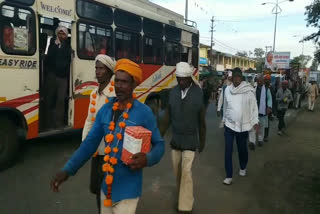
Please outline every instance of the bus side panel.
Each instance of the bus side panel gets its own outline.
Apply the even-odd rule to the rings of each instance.
[[[160,66],[158,67],[141,64],[140,66],[142,67],[144,75],[148,73],[148,78],[145,79],[135,90],[136,94],[137,92],[137,97],[141,102],[145,102],[148,95],[153,92],[158,92],[164,89],[172,88],[172,87],[178,83],[176,83],[175,74],[175,66]]]
[[[89,97],[84,97],[80,98],[76,98],[75,101],[74,105],[75,109],[74,116],[74,128],[77,129],[83,128],[84,126],[85,121],[87,117],[88,111],[89,101],[90,101]]]
[[[73,62],[73,85],[74,97],[73,95],[74,100],[73,127],[76,129],[83,128],[88,112],[89,102],[90,98],[89,97],[91,93],[99,84],[95,81],[95,64],[94,60],[82,60],[75,56]]]
[[[28,128],[27,139],[29,139],[34,138],[38,136],[39,124],[38,116],[39,114],[39,93],[29,95],[13,99],[3,102],[0,103],[0,107],[9,107],[17,109],[18,111],[22,113],[25,118]]]

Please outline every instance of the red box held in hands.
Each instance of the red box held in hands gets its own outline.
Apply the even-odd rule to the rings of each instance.
[[[144,153],[148,153],[150,151],[151,147],[151,140],[152,132],[140,126],[128,126],[130,127],[126,127],[124,136],[122,153],[121,160],[127,165],[131,163],[132,159],[131,160],[132,155],[133,155],[140,152]]]

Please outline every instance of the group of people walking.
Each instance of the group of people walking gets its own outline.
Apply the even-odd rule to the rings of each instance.
[[[298,96],[298,101],[294,97],[289,87],[289,81],[283,80],[278,87],[271,84],[271,75],[258,74],[254,81],[250,78],[246,81],[239,68],[235,68],[222,77],[223,82],[219,90],[219,98],[217,104],[217,115],[221,117],[221,127],[224,127],[225,147],[225,163],[226,177],[222,183],[229,185],[232,183],[233,174],[232,161],[232,156],[234,137],[238,148],[240,166],[239,175],[244,177],[246,174],[248,159],[248,148],[255,151],[256,145],[261,146],[268,141],[270,123],[273,119],[275,114],[278,119],[278,135],[283,135],[286,127],[285,120],[285,116],[290,104],[297,108],[300,104],[301,91],[295,91]],[[315,100],[318,95],[318,89],[315,83],[311,82],[307,89],[309,101],[309,111],[313,110]]]
[[[134,214],[142,192],[142,170],[146,167],[150,167],[158,164],[165,152],[165,142],[163,137],[170,126],[171,127],[172,137],[170,144],[173,170],[176,178],[177,194],[177,211],[181,213],[192,213],[194,201],[192,167],[197,150],[200,154],[205,149],[206,135],[206,105],[203,101],[203,94],[200,84],[193,76],[194,70],[187,62],[181,62],[176,65],[176,75],[177,85],[170,90],[168,105],[159,124],[150,108],[136,99],[133,91],[142,81],[143,74],[139,65],[128,59],[115,60],[109,56],[100,54],[95,58],[95,74],[99,86],[91,92],[88,113],[83,132],[82,143],[61,170],[56,173],[51,181],[50,186],[54,192],[59,191],[60,185],[73,175],[91,158],[90,190],[96,197],[99,214]],[[222,182],[227,185],[231,185],[233,177],[232,155],[234,138],[236,140],[239,156],[240,168],[239,172],[240,176],[246,176],[248,160],[248,138],[250,148],[254,150],[256,143],[261,146],[268,141],[269,125],[270,119],[274,113],[274,104],[277,104],[277,114],[279,121],[278,132],[280,136],[285,128],[284,117],[289,104],[294,99],[288,87],[288,81],[283,81],[280,88],[275,92],[270,83],[270,76],[258,76],[256,86],[244,80],[243,74],[240,68],[236,68],[229,72],[222,86],[217,109],[218,113],[222,118],[222,124],[224,128],[225,150],[225,163],[226,177]],[[133,153],[128,163],[124,163],[121,158],[124,145],[126,127],[139,126],[151,131],[151,147],[150,152],[144,153],[140,151]]]
[[[100,214],[134,214],[142,191],[142,169],[157,164],[164,154],[164,141],[162,137],[171,124],[173,136],[170,144],[172,149],[171,153],[174,172],[177,184],[177,210],[182,213],[190,213],[193,208],[194,197],[193,192],[192,166],[196,151],[203,152],[206,136],[205,109],[202,91],[198,82],[193,76],[194,69],[186,62],[177,63],[176,70],[177,86],[172,89],[169,96],[169,103],[162,121],[162,125],[158,128],[156,120],[150,108],[136,99],[132,91],[142,82],[142,71],[139,65],[128,59],[121,59],[116,62],[111,57],[104,55],[97,55],[95,62],[95,70],[96,78],[99,84],[98,88],[92,91],[88,113],[83,132],[83,141],[78,149],[60,171],[55,175],[50,184],[53,191],[57,193],[61,184],[74,174],[91,158],[90,191],[96,195],[98,209]],[[151,150],[147,154],[140,152],[132,155],[130,164],[126,164],[121,160],[124,138],[125,127],[141,126],[152,132],[151,141]]]

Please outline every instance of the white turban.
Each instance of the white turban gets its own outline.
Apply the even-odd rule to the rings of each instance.
[[[176,64],[176,76],[179,77],[191,77],[193,73],[193,69],[192,68],[188,63],[184,62],[180,62]]]
[[[57,36],[58,32],[63,31],[68,37],[68,30],[65,26],[61,26],[61,25],[55,29],[57,30],[55,32]]]
[[[114,71],[114,70],[116,63],[114,59],[108,56],[103,54],[100,54],[96,56],[95,61],[95,62],[99,61],[100,62],[110,69],[113,73]]]
[[[60,26],[56,28],[56,32],[55,30],[56,35],[59,35],[57,34],[61,31],[63,31],[67,37],[68,35],[68,29],[65,27],[60,25]],[[57,36],[55,42],[55,44],[59,46],[60,49],[61,47],[61,42],[58,37],[59,36]]]
[[[184,62],[180,62],[176,64],[176,76],[179,77],[191,77],[195,83],[199,86],[200,86],[199,82],[198,81],[193,75],[194,70],[193,67],[188,64],[189,63]]]

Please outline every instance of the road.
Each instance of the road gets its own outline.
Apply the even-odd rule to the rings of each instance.
[[[289,205],[294,208],[295,201],[291,202],[286,200],[286,195],[291,188],[281,190],[281,185],[271,182],[276,178],[281,180],[286,174],[279,178],[275,175],[270,177],[274,171],[266,166],[272,165],[276,170],[281,170],[287,166],[273,165],[275,160],[287,161],[286,156],[278,152],[288,151],[288,142],[304,142],[303,134],[299,140],[290,134],[295,134],[294,127],[289,128],[290,135],[284,137],[272,136],[271,141],[262,148],[258,148],[249,154],[248,176],[244,178],[237,176],[237,170],[239,166],[236,152],[234,152],[234,165],[235,169],[234,182],[231,186],[221,185],[225,175],[224,168],[224,151],[223,130],[218,128],[218,121],[212,104],[208,108],[207,121],[207,143],[204,153],[197,154],[194,164],[193,171],[195,198],[194,213],[208,214],[215,213],[240,214],[261,213],[296,213],[294,212],[283,212],[284,206],[286,211]],[[79,214],[96,213],[95,197],[89,193],[89,164],[85,165],[76,175],[63,184],[60,193],[52,193],[49,188],[49,182],[56,170],[63,166],[66,161],[79,145],[81,137],[79,132],[61,136],[32,140],[25,146],[17,164],[13,167],[0,173],[0,214],[64,214],[75,213]],[[138,206],[137,214],[167,214],[176,213],[175,206],[176,202],[175,181],[170,159],[170,149],[167,143],[165,156],[157,166],[144,169],[143,194]],[[315,132],[309,142],[319,141],[320,135]],[[290,117],[296,118],[297,113],[291,110]],[[305,112],[300,117],[314,117]],[[275,203],[271,202],[273,197],[282,202]],[[273,134],[275,131],[276,121],[272,125]],[[314,153],[315,157],[319,158],[320,153]],[[274,196],[272,190],[278,193]],[[170,137],[166,136],[166,143]],[[269,181],[270,186],[266,186]],[[320,114],[317,113],[319,119]]]

